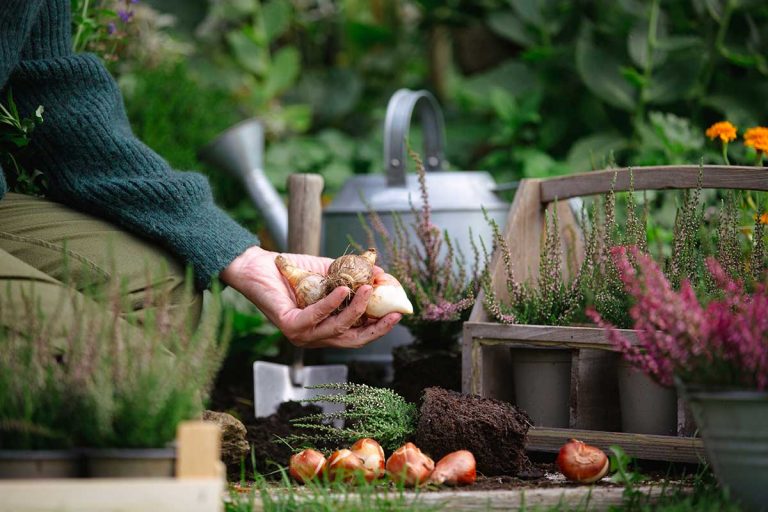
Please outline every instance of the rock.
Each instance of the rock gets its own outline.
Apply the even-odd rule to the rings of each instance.
[[[477,471],[486,476],[506,475],[515,476],[531,467],[524,448],[526,436],[530,425],[530,419],[525,413],[509,403],[489,398],[463,394],[435,387],[425,389],[414,441],[419,447],[436,461],[451,452],[464,449],[472,452],[477,462]]]
[[[249,453],[250,447],[246,437],[247,433],[246,429],[243,423],[230,414],[212,411],[205,411],[202,418],[204,421],[213,422],[220,426],[222,433],[222,461],[228,466],[235,466],[240,467],[242,457]]]

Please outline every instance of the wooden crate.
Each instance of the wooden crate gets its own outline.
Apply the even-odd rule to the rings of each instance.
[[[14,480],[0,481],[0,512],[141,512],[152,511],[175,512],[222,512],[226,485],[224,464],[220,461],[220,429],[216,424],[201,422],[188,422],[180,425],[177,440],[176,478],[128,479],[84,479],[28,480]]]
[[[462,386],[464,392],[514,402],[511,367],[515,348],[565,348],[573,351],[569,429],[533,427],[528,435],[528,449],[538,451],[555,452],[570,438],[574,437],[605,449],[614,444],[620,445],[631,455],[645,459],[696,463],[705,460],[701,440],[692,436],[696,430],[683,402],[678,403],[678,436],[646,435],[620,432],[618,398],[615,366],[618,357],[602,329],[591,327],[562,327],[491,324],[480,296],[464,327],[463,339]],[[567,199],[609,192],[615,177],[613,188],[616,192],[629,190],[633,180],[634,190],[685,189],[696,188],[699,183],[705,188],[768,190],[768,174],[764,168],[724,166],[662,166],[638,168],[630,169],[607,170],[542,180],[534,179],[522,181],[508,215],[504,235],[509,247],[517,278],[521,281],[537,278],[540,252],[545,231],[545,211],[557,209],[561,239],[564,246],[564,257],[580,263],[584,254],[583,237]],[[507,298],[503,262],[497,253],[491,263],[494,291],[501,298]],[[624,331],[631,340],[634,336],[633,331]]]

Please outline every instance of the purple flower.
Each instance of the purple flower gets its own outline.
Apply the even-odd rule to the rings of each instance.
[[[127,24],[128,23],[132,20],[134,14],[133,11],[121,9],[117,11],[118,16],[121,20],[122,22]]]
[[[116,26],[114,22],[109,22],[107,25],[107,31],[109,35],[113,35],[116,31]]]
[[[627,360],[664,385],[671,385],[676,375],[686,382],[718,386],[738,386],[762,390],[768,388],[768,291],[765,284],[758,284],[753,293],[746,292],[742,283],[729,277],[717,261],[711,258],[707,262],[709,271],[723,293],[723,298],[711,301],[705,308],[699,303],[689,282],[683,280],[679,292],[674,291],[658,265],[647,255],[634,248],[617,247],[611,251],[626,290],[637,301],[630,311],[637,334],[637,343],[631,342],[593,310],[587,313],[595,322],[608,329],[608,338]],[[629,260],[636,261],[636,268]]]

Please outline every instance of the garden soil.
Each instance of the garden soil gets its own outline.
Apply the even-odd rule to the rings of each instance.
[[[425,350],[406,345],[398,347],[393,350],[393,359],[394,379],[392,385],[393,389],[408,401],[414,403],[419,403],[426,388],[434,386],[456,391],[461,391],[461,352],[457,350]]]
[[[425,389],[414,440],[415,444],[436,461],[452,451],[464,449],[471,451],[476,459],[478,472],[486,476],[506,475],[511,476],[522,475],[532,471],[532,466],[523,448],[531,421],[527,414],[507,402],[460,393],[436,387]]]

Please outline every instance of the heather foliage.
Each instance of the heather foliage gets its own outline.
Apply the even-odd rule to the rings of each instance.
[[[573,279],[565,281],[561,265],[563,254],[557,217],[554,213],[546,217],[546,240],[540,257],[539,278],[536,283],[521,283],[516,279],[508,246],[496,223],[486,216],[487,221],[492,225],[495,246],[501,251],[505,269],[507,293],[510,299],[507,303],[499,300],[491,285],[490,275],[486,273],[482,282],[485,299],[484,305],[494,317],[503,323],[515,323],[549,325],[562,325],[570,323],[574,318],[584,299],[581,283],[582,277],[586,274],[585,267],[581,268]]]
[[[2,301],[0,325],[8,325],[3,318],[25,318],[27,322],[22,329],[0,328],[0,449],[27,449],[58,448],[71,446],[104,447],[162,447],[174,439],[178,422],[200,416],[226,347],[227,334],[220,331],[220,300],[216,292],[199,326],[194,330],[184,317],[173,317],[174,308],[165,294],[146,294],[143,299],[148,307],[136,318],[125,318],[121,312],[131,310],[124,305],[118,284],[114,284],[103,297],[71,291],[62,293],[53,315],[44,315],[41,310],[39,293],[25,293],[20,301]]]
[[[376,439],[386,450],[393,450],[401,446],[415,430],[417,413],[415,405],[408,402],[401,396],[389,389],[350,383],[334,383],[309,387],[314,389],[342,390],[345,394],[330,394],[318,396],[305,401],[312,403],[326,402],[344,404],[345,410],[335,413],[309,415],[292,421],[294,425],[303,429],[303,433],[291,437],[286,441],[309,446],[326,445],[343,446],[365,437]],[[337,428],[328,423],[339,418],[345,420],[345,428]]]
[[[603,320],[620,328],[630,328],[634,321],[629,312],[636,299],[625,288],[611,251],[615,246],[635,246],[639,254],[652,254],[647,234],[649,207],[647,198],[638,206],[635,192],[631,190],[624,195],[623,210],[618,211],[616,194],[612,191],[582,210],[581,223],[584,233],[584,260],[576,266],[570,257],[567,262],[575,269],[568,280],[562,270],[563,253],[556,214],[547,214],[545,241],[540,252],[539,277],[535,282],[521,283],[516,279],[507,242],[494,225],[494,243],[504,262],[507,297],[503,300],[495,294],[488,275],[484,281],[484,305],[493,318],[503,323],[554,325],[589,322],[586,310],[590,308],[598,312]],[[738,192],[729,191],[724,195],[716,215],[704,208],[701,187],[681,193],[680,205],[676,212],[669,254],[664,254],[664,245],[656,256],[673,289],[678,291],[686,280],[698,298],[706,300],[720,296],[720,287],[707,270],[707,257],[714,257],[729,276],[743,280],[748,290],[761,280],[767,269],[764,242],[764,224],[768,218],[759,208],[752,230],[742,225]]]
[[[592,318],[602,326],[608,327],[608,337],[624,354],[626,359],[663,385],[672,385],[676,376],[686,383],[709,386],[753,388],[764,390],[768,385],[768,290],[765,282],[756,283],[752,294],[746,291],[743,283],[732,278],[716,259],[710,257],[706,263],[713,282],[722,292],[722,297],[712,301],[705,306],[698,300],[690,283],[683,279],[678,292],[653,259],[636,248],[617,247],[611,251],[625,288],[635,301],[630,311],[637,334],[639,343],[634,345],[594,311],[589,312]]]
[[[432,222],[431,211],[423,162],[415,152],[410,150],[410,156],[416,162],[421,196],[421,208],[410,205],[416,221],[407,227],[399,216],[394,215],[394,233],[390,232],[376,212],[369,208],[368,217],[370,226],[362,220],[373,246],[374,232],[382,241],[384,254],[389,266],[387,270],[401,282],[414,306],[414,314],[403,318],[402,323],[410,329],[418,343],[425,345],[443,345],[457,338],[479,291],[481,278],[485,271],[485,266],[470,230],[470,237],[473,241],[473,262],[469,264],[465,255],[455,247],[449,235]]]

